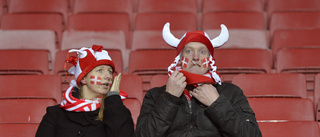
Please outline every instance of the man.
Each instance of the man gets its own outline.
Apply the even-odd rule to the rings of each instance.
[[[216,71],[217,68],[213,57],[214,48],[221,46],[227,41],[229,36],[227,28],[223,25],[221,25],[222,30],[219,36],[212,40],[208,36],[204,31],[198,31],[188,32],[180,39],[175,38],[171,33],[169,27],[169,22],[164,26],[163,33],[163,37],[166,42],[177,49],[177,56],[174,62],[169,66],[168,71],[170,76],[166,85],[162,87],[157,87],[150,90],[145,95],[136,128],[135,135],[137,137],[201,137],[258,137],[262,136],[256,120],[255,115],[241,89],[230,83],[222,83],[219,75]]]

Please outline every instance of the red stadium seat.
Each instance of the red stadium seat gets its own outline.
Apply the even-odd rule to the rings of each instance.
[[[162,36],[162,31],[160,30],[137,30],[133,32],[133,36],[131,48],[132,50],[136,50],[145,49],[143,50],[150,49],[173,49],[172,47],[167,44],[164,40]],[[187,31],[181,30],[174,30],[170,32],[176,37],[180,39]]]
[[[39,124],[27,123],[13,123],[15,124],[10,123],[2,124],[4,123],[0,124],[0,136],[3,137],[35,137],[36,132],[38,128]]]
[[[130,16],[133,11],[132,1],[130,0],[74,0],[73,14],[74,13],[126,13]]]
[[[314,90],[314,75],[320,72],[320,63],[319,65],[320,59],[320,48],[295,48],[293,49],[283,49],[278,51],[276,57],[276,64],[275,66],[278,73],[301,73],[305,75],[306,76],[306,80],[308,93],[308,97],[312,100],[313,100]]]
[[[320,33],[320,29],[302,29],[300,30],[278,30],[274,32],[272,39],[272,44],[271,48],[272,50],[273,56],[274,58],[276,54],[280,49],[287,48],[320,48],[320,38],[319,40]]]
[[[255,113],[256,118],[258,122],[276,122],[295,121],[315,121],[314,110],[313,104],[311,100],[310,99],[296,98],[248,98],[250,105]]]
[[[96,45],[101,45],[106,49],[111,50],[109,49],[116,50],[120,50],[122,54],[123,58],[127,60],[128,56],[128,52],[126,48],[126,37],[123,31],[86,31],[69,30],[65,31],[64,30],[61,48],[61,50],[78,49],[82,48],[83,47],[90,47],[95,44]],[[127,65],[127,62],[124,63]]]
[[[135,25],[134,29],[137,30],[162,30],[164,25],[168,22],[170,22],[170,29],[173,30],[197,30],[198,28],[197,18],[196,14],[192,13],[138,13],[136,17]]]
[[[128,98],[133,98],[138,99],[141,103],[143,99],[142,79],[139,75],[123,74],[121,76],[120,90],[122,90],[128,94]]]
[[[169,77],[168,75],[155,75],[151,77],[150,86],[151,88],[156,87],[160,87],[166,85],[167,82]]]
[[[69,86],[70,81],[75,78],[74,77],[73,75],[72,77],[70,73],[67,77],[67,71],[68,69],[73,66],[69,63],[66,63],[66,70],[64,70],[65,61],[67,58],[67,56],[68,50],[61,50],[56,53],[56,61],[55,63],[54,74],[60,76],[62,80],[62,92],[65,92]],[[113,61],[115,65],[116,71],[116,73],[120,73],[123,72],[123,63],[122,55],[121,51],[117,50],[109,50],[107,49],[109,55]],[[77,56],[76,53],[70,53],[69,56]],[[87,45],[86,47],[88,47]]]
[[[82,13],[84,14],[70,14],[67,26],[67,30],[76,30],[95,31],[123,31],[127,37],[128,35],[129,37],[130,26],[129,15],[125,13],[104,13],[98,14],[94,13],[86,14]]]
[[[313,121],[291,121],[289,122],[258,122],[259,126],[260,129],[263,137],[303,137],[301,136],[308,137],[320,137],[319,132],[319,126],[317,122]]]
[[[62,32],[64,28],[63,19],[59,14],[35,13],[30,13],[26,14],[22,13],[24,14],[6,14],[2,16],[1,23],[1,29],[6,30],[51,30],[55,32],[56,34],[57,41],[60,42],[62,36]]]
[[[61,82],[60,77],[53,75],[0,75],[0,83],[3,83],[0,87],[0,99],[23,98],[37,99],[41,98],[42,99],[50,99],[54,101],[56,103],[60,103],[61,101],[61,85],[60,87]]]
[[[187,12],[196,14],[198,12],[197,5],[197,1],[195,0],[173,0],[175,1],[169,0],[139,0],[139,5],[138,12],[140,13],[147,12],[151,13],[168,12],[172,13]]]
[[[126,107],[130,110],[134,123],[134,127],[136,126],[138,117],[140,113],[141,104],[139,100],[137,99],[125,99],[123,102]]]
[[[52,70],[53,68],[53,63],[55,58],[55,54],[58,48],[56,43],[56,39],[55,32],[51,30],[4,30],[0,31],[0,50],[46,50],[49,54],[49,59],[50,65],[49,69]]]
[[[8,6],[8,13],[55,13],[60,14],[63,18],[64,16],[65,21],[67,20],[68,12],[68,0],[27,0],[29,1],[21,0],[7,0]]]
[[[220,24],[224,24],[229,29],[250,29],[265,30],[266,27],[265,22],[264,16],[262,12],[213,12],[211,13],[204,13],[203,15],[202,22],[201,26],[202,30],[213,29],[220,29]]]
[[[270,74],[245,74],[235,75],[232,80],[232,84],[233,83],[241,88],[246,96],[249,97],[284,97],[303,98],[307,98],[306,82],[305,84],[306,79],[304,75],[302,74],[272,74],[268,73]]]
[[[320,97],[320,73],[319,73],[315,75],[314,86],[315,86],[314,91],[314,103],[316,115],[316,119],[319,123],[320,121],[320,107],[319,103]]]
[[[292,12],[309,11],[320,11],[320,1],[318,0],[309,0],[305,1],[297,0],[268,0],[267,3],[267,8],[266,10],[269,17],[272,16],[273,13],[278,12]]]
[[[167,70],[171,63],[173,63],[174,59],[176,56],[176,50],[135,50],[137,51],[132,51],[130,52],[129,63],[129,74],[136,74],[142,76],[143,84],[143,88],[144,92],[145,92],[150,89],[150,82],[151,76],[160,74],[161,75],[167,75],[168,71],[169,70]]]
[[[297,29],[311,29],[320,28],[320,19],[319,21],[320,15],[320,11],[316,12],[279,12],[272,14],[269,26],[269,29],[271,32],[272,35],[276,30],[286,29],[288,30]]]
[[[263,5],[262,1],[258,0],[203,0],[203,6],[202,4],[203,13],[212,12],[262,12],[263,10]]]
[[[49,59],[49,54],[47,51],[43,50],[0,50],[0,65],[0,74],[9,75],[26,74],[31,75],[29,74],[43,75],[47,75],[49,72],[49,62],[48,57]]]
[[[0,115],[1,115],[0,119],[0,123],[30,123],[39,124],[41,121],[46,112],[46,108],[49,106],[52,106],[56,104],[54,100],[48,99],[0,99],[0,109],[6,111],[0,111]]]
[[[225,82],[231,82],[233,76],[237,74],[256,73],[269,73],[271,70],[271,54],[269,50],[263,49],[217,49],[216,51],[215,49],[214,57],[216,61],[217,71],[223,78]]]
[[[262,30],[242,29],[228,29],[229,33],[229,38],[227,42],[221,47],[219,49],[225,48],[244,49],[269,49],[269,36],[267,32],[268,31]],[[214,29],[204,30],[210,37],[212,39],[216,37],[220,34],[220,28],[218,29]]]

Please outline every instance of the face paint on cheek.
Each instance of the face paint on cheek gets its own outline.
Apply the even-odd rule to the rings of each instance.
[[[101,85],[101,82],[102,78],[98,76],[90,76],[90,80],[91,84],[100,85]]]
[[[202,67],[204,68],[208,67],[209,63],[209,58],[208,57],[206,58],[201,59]]]
[[[187,65],[189,61],[189,59],[185,57],[184,56],[182,62],[181,60],[182,65],[181,65],[183,68],[187,68]]]

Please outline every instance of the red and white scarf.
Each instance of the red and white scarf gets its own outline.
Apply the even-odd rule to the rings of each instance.
[[[168,73],[169,77],[175,70],[177,70],[182,73],[183,73],[186,78],[187,85],[192,85],[196,87],[199,85],[206,83],[211,83],[213,84],[217,83],[221,84],[221,81],[220,76],[216,71],[217,67],[215,66],[215,62],[212,56],[210,54],[209,59],[209,64],[211,68],[210,67],[209,72],[203,75],[196,74],[185,71],[184,71],[179,63],[180,57],[180,55],[178,55],[175,59],[175,60],[168,68]],[[191,100],[191,94],[185,88],[184,93],[185,97],[189,100]]]
[[[64,94],[63,97],[64,98],[62,102],[60,103],[60,107],[63,108],[68,111],[79,112],[83,112],[94,111],[101,107],[101,98],[96,98],[92,100],[84,99],[79,99],[75,97],[72,96],[72,92],[74,88],[74,86],[70,86]],[[119,93],[122,100],[126,99],[128,96],[126,92],[120,91],[120,93]]]

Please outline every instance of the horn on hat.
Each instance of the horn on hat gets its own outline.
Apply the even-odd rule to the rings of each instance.
[[[220,27],[221,27],[221,31],[219,35],[220,36],[218,36],[215,38],[211,40],[211,42],[214,48],[220,47],[221,46],[228,40],[229,36],[228,30],[226,26],[223,24],[221,24]]]
[[[168,22],[164,25],[162,33],[163,38],[166,42],[167,43],[171,46],[177,48],[177,47],[180,42],[180,40],[174,36],[172,34],[170,31],[170,23]]]

